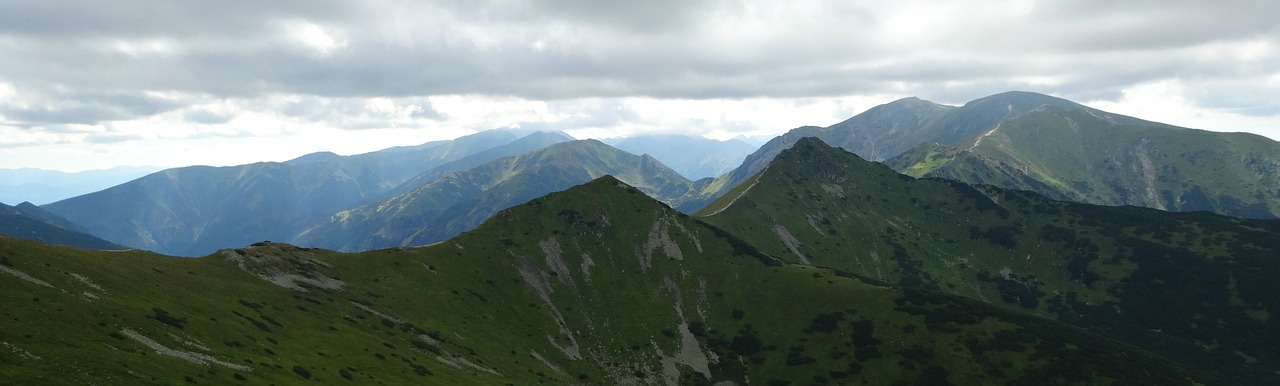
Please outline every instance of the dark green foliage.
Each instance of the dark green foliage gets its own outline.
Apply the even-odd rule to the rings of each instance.
[[[152,310],[154,314],[152,318],[165,324],[173,326],[182,329],[187,322],[186,318],[179,318],[160,308],[153,308]]]
[[[834,332],[837,328],[837,324],[845,318],[842,312],[834,312],[827,314],[820,314],[814,317],[809,328],[809,330],[827,333]]]
[[[733,338],[729,346],[732,351],[740,356],[750,356],[759,352],[761,347],[761,342],[750,329],[745,329],[738,332],[738,335]]]
[[[292,367],[292,371],[300,377],[304,379],[308,379],[311,377],[311,373],[305,368],[301,366],[296,365]]]

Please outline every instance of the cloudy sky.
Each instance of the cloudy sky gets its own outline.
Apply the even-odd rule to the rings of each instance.
[[[1280,139],[1280,2],[1274,1],[719,1],[674,0],[618,2],[571,0],[433,1],[274,1],[0,0],[0,168],[35,167],[73,171],[122,165],[224,165],[291,158],[317,150],[350,154],[453,137],[485,129],[516,126],[560,129],[580,137],[606,137],[651,132],[675,132],[716,137],[776,135],[800,125],[830,125],[873,106],[911,95],[951,105],[1008,90],[1028,90],[1059,96],[1110,111],[1188,127],[1222,131],[1248,131]]]

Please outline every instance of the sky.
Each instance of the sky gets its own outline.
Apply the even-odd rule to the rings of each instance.
[[[409,1],[276,1],[0,0],[0,168],[31,167],[72,171],[127,165],[226,165],[285,160],[316,151],[354,154],[508,127],[559,129],[581,138],[676,132],[722,139],[738,136],[773,136],[802,125],[829,126],[876,105],[909,96],[952,105],[1009,90],[1034,91],[1149,120],[1205,130],[1250,132],[1280,138],[1280,1],[1079,1],[782,1],[670,0],[614,2],[583,0]]]

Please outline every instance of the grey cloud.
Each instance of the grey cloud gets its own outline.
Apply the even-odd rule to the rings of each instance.
[[[1279,2],[1116,2],[1040,1],[1027,17],[1004,24],[950,29],[939,27],[936,45],[920,46],[881,40],[873,31],[884,22],[858,6],[830,6],[791,20],[769,20],[769,10],[752,10],[754,6],[804,6],[730,1],[676,1],[607,3],[583,0],[429,3],[390,1],[361,4],[336,1],[137,2],[58,1],[5,1],[0,26],[0,54],[24,60],[0,59],[0,81],[38,90],[64,85],[83,93],[166,91],[221,97],[252,98],[284,94],[304,95],[303,101],[283,107],[282,114],[339,123],[352,128],[378,126],[350,116],[362,114],[361,106],[320,100],[381,96],[397,98],[450,94],[510,95],[541,100],[637,96],[674,98],[806,97],[899,92],[898,83],[910,84],[907,91],[959,102],[1008,89],[1028,89],[1084,99],[1115,99],[1126,86],[1177,76],[1195,81],[1254,77],[1269,70],[1197,58],[1184,48],[1216,42],[1258,39],[1277,44]],[[161,104],[150,108],[124,97],[113,102],[61,103],[50,109],[7,110],[5,117],[32,122],[93,123],[153,114],[177,108]],[[282,21],[312,21],[347,44],[322,54],[282,36]],[[173,46],[172,52],[132,54],[112,50],[113,39],[157,39]],[[1259,98],[1200,98],[1202,105],[1264,113],[1272,109]],[[1040,76],[1059,78],[1063,82],[1049,87],[1017,79]],[[431,107],[412,115],[433,120],[443,116]],[[190,121],[217,120],[191,112]],[[756,25],[737,24],[742,17],[755,18]]]
[[[211,2],[159,2],[140,0],[119,0],[107,2],[67,0],[47,0],[37,1],[5,0],[0,3],[6,11],[0,14],[0,34],[24,36],[40,39],[65,39],[79,37],[160,37],[187,38],[211,35],[252,37],[272,27],[268,21],[285,17],[332,21],[338,21],[363,11],[357,3],[332,0],[298,1],[275,1],[231,0]]]
[[[43,102],[32,106],[0,105],[0,114],[21,125],[66,124],[94,124],[106,121],[116,121],[144,117],[169,111],[180,107],[182,103],[135,93],[102,93],[93,91],[82,93],[61,93],[45,96]],[[50,104],[55,107],[45,107]]]

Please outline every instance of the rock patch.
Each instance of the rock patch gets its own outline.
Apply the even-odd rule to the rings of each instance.
[[[226,362],[207,354],[178,350],[169,348],[139,333],[128,328],[120,330],[121,334],[142,344],[153,350],[158,355],[170,356],[203,366],[214,364],[238,371],[253,371],[252,367]]]

